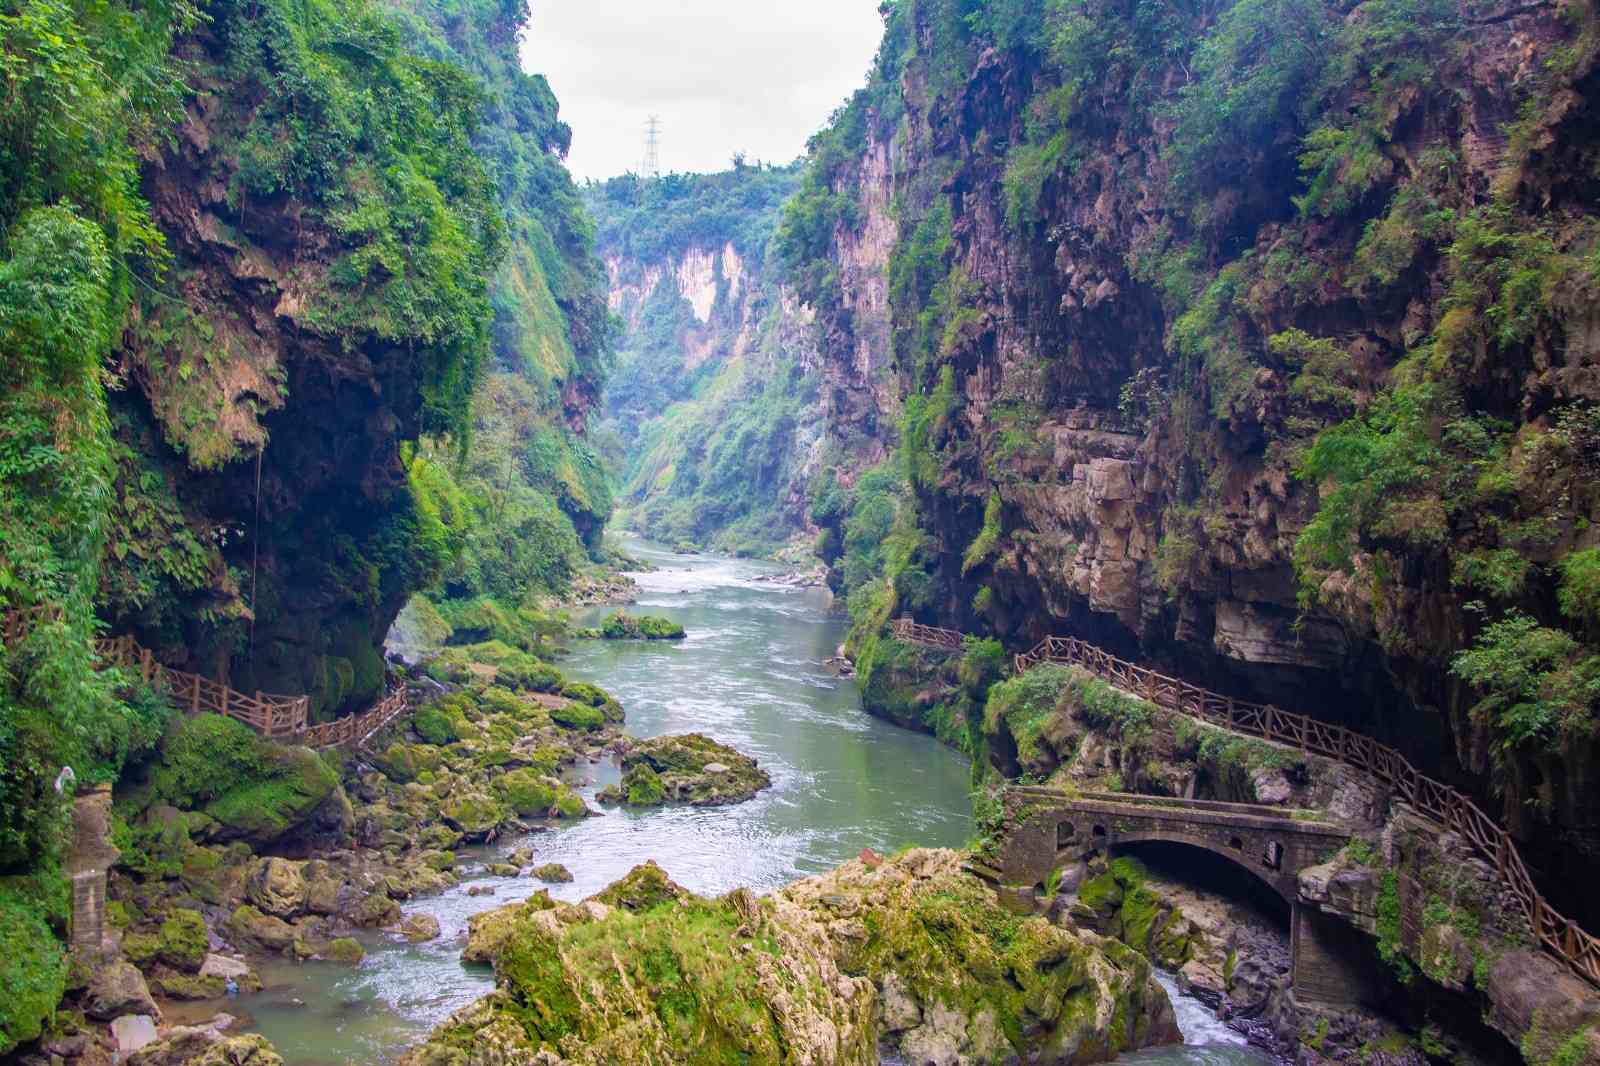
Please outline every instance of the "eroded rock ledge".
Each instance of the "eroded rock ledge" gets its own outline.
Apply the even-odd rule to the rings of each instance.
[[[1061,921],[1010,914],[990,888],[962,869],[962,854],[946,850],[916,849],[886,860],[868,852],[839,868],[758,899],[743,888],[713,901],[675,886],[655,864],[642,865],[605,891],[575,906],[557,903],[542,895],[474,918],[467,957],[494,961],[497,990],[451,1017],[403,1060],[404,1066],[475,1066],[514,1061],[553,1066],[660,1066],[688,1062],[862,1066],[878,1062],[880,1040],[917,1062],[1077,1064],[1104,1061],[1122,1051],[1179,1040],[1170,1004],[1143,957],[1124,945]]]

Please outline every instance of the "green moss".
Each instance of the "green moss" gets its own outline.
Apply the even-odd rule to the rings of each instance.
[[[550,717],[556,722],[569,728],[587,730],[599,729],[605,725],[606,718],[600,709],[581,702],[574,701],[549,709]]]
[[[665,792],[659,776],[646,762],[639,762],[628,768],[623,777],[621,784],[628,804],[632,806],[653,806],[665,802]]]
[[[0,1056],[21,1044],[37,1038],[65,991],[68,966],[65,950],[48,923],[49,908],[36,896],[0,880],[0,985],[6,992],[0,999]]]
[[[207,954],[209,941],[204,920],[198,912],[185,909],[177,909],[162,923],[159,934],[157,953],[161,961],[178,969],[193,972],[198,971]]]
[[[345,937],[332,940],[320,953],[325,958],[332,961],[350,964],[358,964],[364,959],[365,951],[361,944],[353,938]]]
[[[606,639],[627,639],[670,640],[685,638],[685,631],[680,624],[668,618],[657,616],[633,616],[619,610],[607,615],[600,627],[601,636]]]
[[[542,774],[531,768],[519,768],[505,772],[496,778],[493,786],[498,797],[517,814],[525,816],[558,817],[573,817],[583,813],[584,807],[581,797],[557,779]]]
[[[449,718],[439,707],[430,704],[417,711],[412,724],[416,733],[431,745],[446,745],[460,739]]]
[[[1377,949],[1380,957],[1393,971],[1402,984],[1408,984],[1415,978],[1416,968],[1406,954],[1402,942],[1402,908],[1398,885],[1398,874],[1392,870],[1386,870],[1380,879],[1376,905],[1376,919]]]

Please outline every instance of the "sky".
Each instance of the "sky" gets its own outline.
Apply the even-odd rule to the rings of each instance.
[[[714,171],[729,168],[734,152],[744,152],[749,162],[786,163],[802,153],[808,137],[824,125],[830,113],[862,84],[883,29],[875,0],[530,0],[533,18],[522,48],[523,67],[546,75],[560,103],[561,116],[573,129],[573,146],[566,162],[576,178],[602,179],[638,169],[643,155],[645,121],[651,113],[660,116],[659,152],[662,171]]]

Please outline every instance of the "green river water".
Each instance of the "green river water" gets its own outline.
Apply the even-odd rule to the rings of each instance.
[[[451,1012],[492,988],[490,971],[459,962],[468,916],[544,888],[532,880],[488,877],[481,864],[531,842],[538,862],[563,862],[576,881],[550,888],[555,897],[574,901],[591,894],[647,859],[655,859],[679,884],[710,895],[743,885],[761,892],[837,865],[868,847],[884,852],[909,844],[960,846],[973,835],[967,761],[931,738],[886,724],[863,713],[853,682],[836,678],[825,666],[846,630],[822,590],[790,588],[761,579],[781,572],[769,564],[704,556],[684,556],[632,541],[627,548],[659,569],[638,576],[641,592],[633,611],[670,616],[686,626],[687,640],[671,643],[581,641],[560,665],[569,676],[598,683],[616,695],[627,711],[627,731],[640,737],[700,730],[757,758],[772,776],[774,786],[747,803],[716,809],[670,808],[639,813],[606,808],[603,815],[467,853],[460,886],[405,906],[439,918],[442,937],[414,946],[377,933],[363,938],[369,954],[358,968],[318,962],[264,965],[265,991],[231,1001],[227,1009],[273,1041],[290,1066],[387,1063]],[[1177,1000],[1180,1024],[1194,1045],[1142,1054],[1139,1060],[1162,1066],[1245,1066],[1261,1060],[1190,998]],[[613,764],[589,765],[573,778],[587,797],[619,775]],[[473,885],[494,887],[494,895],[467,896]],[[580,625],[606,612],[599,609],[579,615]]]

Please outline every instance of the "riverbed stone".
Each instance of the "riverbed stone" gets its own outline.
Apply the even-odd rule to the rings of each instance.
[[[111,1023],[111,1032],[119,1056],[127,1056],[154,1042],[158,1035],[155,1020],[151,1015],[136,1015],[130,1014],[115,1018]]]
[[[241,904],[226,921],[226,929],[234,944],[241,948],[276,953],[283,953],[290,950],[296,938],[295,928],[276,916],[265,914],[251,904]]]
[[[406,917],[399,927],[402,935],[411,943],[419,943],[436,939],[441,935],[441,928],[437,917],[424,913],[414,913]]]
[[[771,784],[770,776],[751,758],[704,735],[691,733],[650,738],[636,743],[622,755],[623,775],[621,783],[603,788],[598,797],[602,802],[644,807],[676,801],[701,806],[721,805],[745,801]]]
[[[574,878],[568,868],[559,863],[547,863],[535,866],[530,871],[531,876],[542,882],[552,884],[573,882]]]
[[[263,913],[285,919],[290,919],[305,913],[309,891],[304,873],[305,864],[276,857],[257,859],[247,879],[246,894],[249,901]]]
[[[84,995],[84,1010],[89,1017],[101,1020],[110,1020],[123,1015],[146,1015],[159,1019],[161,1014],[151,994],[143,974],[129,962],[117,960],[99,967],[91,977]]]

